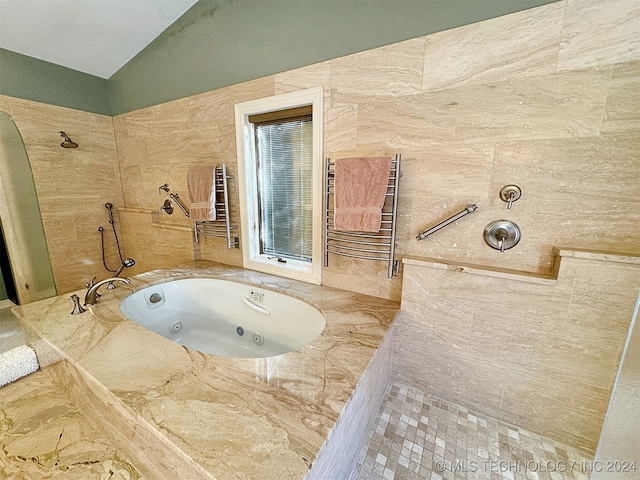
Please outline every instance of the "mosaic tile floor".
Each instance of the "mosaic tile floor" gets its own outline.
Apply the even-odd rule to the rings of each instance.
[[[588,480],[590,460],[574,449],[549,439],[431,396],[414,389],[395,384],[389,390],[376,418],[374,427],[369,435],[368,445],[352,475],[350,480],[460,480],[464,479],[475,480],[485,479],[498,480]]]

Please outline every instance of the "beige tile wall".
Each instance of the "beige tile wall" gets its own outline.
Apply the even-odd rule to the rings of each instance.
[[[566,0],[537,8],[309,66],[115,117],[115,126],[126,206],[157,209],[164,197],[158,196],[157,187],[166,182],[182,197],[186,197],[185,174],[189,164],[226,162],[232,172],[237,168],[232,107],[237,102],[322,85],[325,93],[325,156],[335,157],[354,154],[402,153],[404,174],[400,188],[398,239],[399,254],[458,260],[541,273],[551,269],[552,245],[640,252],[640,210],[639,133],[640,50],[632,40],[640,33],[640,7],[629,0]],[[325,284],[399,300],[402,280],[387,280],[385,264],[331,256],[323,275]],[[517,248],[501,254],[485,246],[482,235],[485,224],[506,216],[522,226],[523,238]],[[468,203],[477,203],[478,211],[425,240],[415,241],[417,233],[461,210]],[[501,187],[513,182],[522,187],[523,195],[510,212],[498,196]],[[240,254],[223,252],[223,241],[202,251],[203,258],[221,258],[238,265]],[[186,226],[189,220],[175,212],[163,222]],[[232,181],[233,217],[238,218],[236,184]],[[181,247],[191,249],[188,237]]]
[[[110,202],[116,207],[124,204],[112,121],[111,117],[0,95],[0,108],[10,113],[19,129],[26,147],[32,168],[58,295],[81,288],[95,276],[99,279],[107,277],[108,273],[102,266],[99,226],[104,226],[108,266],[115,269],[119,263],[104,203]],[[76,149],[65,149],[60,146],[62,140],[58,133],[62,129],[80,146]],[[117,226],[118,217],[114,207]]]
[[[597,444],[632,316],[640,282],[640,261],[628,264],[581,258],[562,257],[556,285],[532,283],[529,278],[489,276],[461,272],[458,268],[438,269],[415,262],[405,266],[401,311],[395,323],[394,378],[438,396],[456,402],[593,454]]]

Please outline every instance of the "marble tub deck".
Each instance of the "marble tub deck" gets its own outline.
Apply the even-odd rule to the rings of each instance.
[[[3,387],[0,394],[0,477],[4,480],[46,479],[61,478],[68,480],[106,479],[113,480],[143,480],[135,467],[125,460],[122,455],[104,435],[90,423],[61,389],[56,385],[45,371],[39,371]]]
[[[71,304],[67,294],[14,309],[21,319],[29,338],[41,337],[64,355],[65,361],[51,366],[60,385],[66,386],[68,393],[102,428],[139,471],[150,478],[192,479],[291,479],[314,478],[312,466],[328,437],[332,436],[342,411],[347,409],[357,385],[380,346],[399,308],[398,303],[356,293],[303,283],[206,261],[196,261],[175,269],[150,272],[133,277],[130,285],[107,291],[86,314],[70,316]],[[303,348],[281,356],[258,359],[235,359],[209,355],[180,346],[125,319],[119,311],[119,302],[131,292],[162,281],[193,277],[222,278],[291,294],[318,306],[326,316],[327,326],[318,338]]]

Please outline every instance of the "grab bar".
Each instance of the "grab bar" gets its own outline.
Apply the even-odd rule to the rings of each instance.
[[[418,241],[423,239],[435,232],[455,221],[470,213],[474,212],[477,208],[477,204],[467,204],[464,210],[432,227],[426,230],[419,234],[416,238]]]
[[[178,194],[170,193],[169,195],[176,203],[181,210],[182,210],[186,217],[190,217],[190,215],[189,211],[179,198]]]
[[[241,296],[242,301],[248,306],[253,309],[261,313],[266,315],[270,315],[271,311],[254,303],[248,298],[245,296]]]

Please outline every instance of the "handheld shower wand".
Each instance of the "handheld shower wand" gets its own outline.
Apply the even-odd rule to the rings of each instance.
[[[118,277],[123,270],[124,268],[128,268],[134,266],[135,264],[135,260],[131,258],[125,258],[115,272],[113,276]]]
[[[124,259],[120,265],[114,273],[112,278],[115,278],[119,276],[124,269],[124,268],[128,268],[134,266],[135,264],[135,260],[129,257]],[[107,284],[107,290],[111,290],[116,288],[116,286],[113,282],[109,282],[108,286]]]

